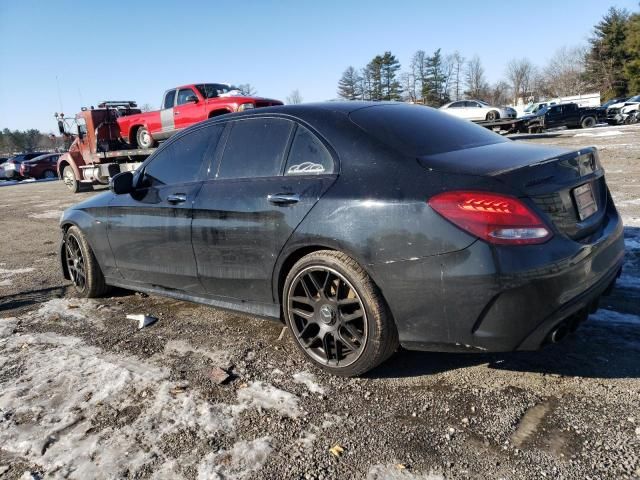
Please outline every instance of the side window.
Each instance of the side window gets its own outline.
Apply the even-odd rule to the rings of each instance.
[[[176,184],[190,182],[198,180],[205,153],[207,162],[212,154],[224,128],[222,125],[214,125],[191,132],[175,141],[160,151],[145,168],[145,176],[151,179],[153,184]]]
[[[459,108],[464,106],[464,102],[453,102],[455,103],[451,104],[449,108]]]
[[[194,96],[195,96],[195,94],[192,89],[188,88],[190,89],[180,89],[178,93],[177,104],[178,105],[182,105],[186,103],[187,103],[189,97]]]
[[[326,148],[317,137],[304,127],[298,126],[289,154],[285,170],[285,175],[299,175],[328,174],[333,173],[333,160],[330,154]]]
[[[173,108],[175,99],[176,92],[175,90],[171,90],[166,93],[163,105],[163,109]]]
[[[217,176],[221,178],[239,178],[276,176],[280,174],[284,153],[293,124],[289,120],[270,118],[254,118],[245,120],[239,120],[234,122],[225,146],[224,152]]]

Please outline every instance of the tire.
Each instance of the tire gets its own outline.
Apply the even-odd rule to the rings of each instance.
[[[140,127],[136,133],[136,142],[138,147],[145,149],[156,147],[157,143],[153,138],[146,127]]]
[[[63,180],[68,189],[73,193],[78,193],[80,190],[80,183],[76,177],[73,169],[70,165],[66,165],[63,170]]]
[[[45,170],[41,176],[40,178],[45,179],[49,179],[56,178],[57,175],[56,174],[53,170]]]
[[[94,298],[104,296],[111,288],[105,283],[105,279],[93,252],[80,229],[75,226],[71,226],[66,232],[64,238],[64,261],[75,289],[78,295],[85,298]]]
[[[584,130],[584,128],[591,128],[595,126],[597,122],[595,118],[590,116],[584,118],[581,123],[581,126]]]
[[[352,258],[342,253],[328,250],[321,250],[307,255],[298,261],[288,273],[284,285],[282,300],[285,321],[296,345],[308,360],[318,367],[333,374],[343,376],[358,376],[374,368],[390,357],[398,347],[399,343],[397,330],[389,310],[379,290],[364,269]]]
[[[487,121],[494,121],[499,119],[500,117],[500,116],[499,112],[495,111],[491,111],[487,113],[486,118]]]

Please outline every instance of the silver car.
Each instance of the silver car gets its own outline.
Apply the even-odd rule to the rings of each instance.
[[[513,108],[492,106],[485,102],[480,100],[475,100],[474,99],[451,102],[440,107],[440,110],[460,118],[464,118],[470,120],[486,120],[491,121],[500,119],[517,118],[517,113]]]

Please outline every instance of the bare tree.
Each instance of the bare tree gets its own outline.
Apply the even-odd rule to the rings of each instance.
[[[400,75],[400,81],[403,91],[403,99],[409,102],[414,103],[418,100],[416,88],[416,79],[412,71],[408,72],[405,72]]]
[[[457,51],[450,56],[450,62],[452,70],[451,77],[451,95],[455,101],[460,100],[464,91],[463,88],[463,80],[465,60],[460,53]]]
[[[238,85],[238,88],[244,95],[249,96],[254,96],[258,93],[256,89],[249,83],[244,83],[246,84],[242,84]]]
[[[465,81],[466,89],[465,94],[471,98],[482,99],[487,95],[488,85],[484,75],[484,71],[479,57],[476,55],[466,63],[465,72]]]
[[[299,104],[303,102],[303,98],[300,93],[298,89],[294,89],[291,93],[286,99],[287,104]]]
[[[412,94],[417,100],[421,100],[424,98],[427,84],[426,80],[427,76],[427,56],[424,50],[417,50],[412,58],[411,65],[411,74],[413,79],[411,87]]]
[[[519,97],[525,104],[531,96],[531,89],[535,68],[533,64],[528,59],[524,58],[522,59],[512,59],[507,65],[506,73],[507,79],[511,82],[512,90],[514,97],[514,105],[517,105]]]
[[[154,110],[153,106],[148,103],[145,103],[141,105],[140,108],[142,112],[149,112],[153,110]]]
[[[589,85],[585,77],[587,47],[568,47],[564,46],[556,51],[549,61],[544,70],[544,82],[545,92],[554,97],[572,95],[578,95],[586,92]]]
[[[511,95],[510,88],[509,84],[504,81],[499,81],[490,88],[490,95],[487,100],[493,105],[505,105],[511,103]]]

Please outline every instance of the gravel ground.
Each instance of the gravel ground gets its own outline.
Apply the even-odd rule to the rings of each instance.
[[[71,195],[60,181],[0,187],[0,478],[254,478],[285,479],[590,478],[640,478],[640,126],[596,128],[518,140],[572,147],[598,145],[613,196],[625,220],[627,255],[624,273],[612,295],[603,300],[600,311],[567,340],[534,353],[492,354],[447,354],[400,352],[380,368],[359,379],[334,378],[314,369],[301,358],[280,324],[179,301],[118,290],[111,297],[92,301],[78,300],[60,275],[56,255],[59,239],[57,224],[62,209],[96,192]],[[160,321],[142,330],[126,314],[154,314]],[[221,368],[231,373],[221,384]]]

